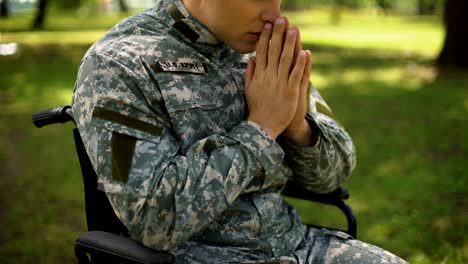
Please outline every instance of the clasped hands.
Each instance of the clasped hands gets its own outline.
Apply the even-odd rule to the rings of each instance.
[[[256,57],[249,60],[245,75],[245,95],[249,110],[248,120],[259,124],[274,140],[281,134],[299,146],[313,146],[316,137],[305,118],[307,106],[307,91],[311,70],[311,52],[302,50],[300,31],[296,28],[289,28],[288,21],[285,17],[278,17],[273,24],[265,23],[256,47]]]

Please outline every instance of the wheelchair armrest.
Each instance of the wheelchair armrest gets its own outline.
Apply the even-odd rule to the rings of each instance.
[[[348,190],[344,187],[339,187],[331,193],[316,193],[311,191],[304,188],[297,182],[289,180],[283,192],[283,195],[294,198],[318,202],[321,203],[335,205],[340,202],[349,198],[349,194]]]
[[[335,206],[339,208],[345,216],[347,221],[347,230],[343,231],[357,239],[357,222],[352,209],[343,201],[349,198],[349,193],[347,189],[343,187],[339,187],[331,193],[326,193],[322,194],[313,192],[304,188],[298,183],[294,181],[290,180],[286,185],[283,191],[283,195],[289,197],[321,203]]]
[[[100,231],[90,231],[80,235],[75,244],[75,253],[80,263],[91,263],[86,255],[89,254],[93,257],[105,257],[109,263],[113,263],[108,260],[111,260],[116,263],[131,263],[154,264],[174,263],[174,256],[168,252],[153,250],[130,238],[122,236],[117,234]]]

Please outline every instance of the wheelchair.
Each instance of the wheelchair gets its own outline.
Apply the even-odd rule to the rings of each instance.
[[[136,241],[131,239],[126,228],[116,216],[105,193],[97,188],[97,177],[85,149],[77,128],[73,128],[73,134],[82,174],[84,186],[84,192],[85,210],[88,232],[82,233],[77,239],[75,245],[75,255],[79,264],[115,263],[132,264],[136,263],[147,264],[159,264],[174,263],[174,256],[168,252],[151,249]],[[304,189],[297,183],[289,180],[283,192],[284,196],[326,204],[338,207],[346,217],[347,223],[347,230],[339,230],[349,234],[355,238],[357,237],[357,222],[352,210],[344,201],[349,198],[349,192],[343,186],[330,193],[324,194],[318,194]],[[39,128],[48,125],[58,123],[75,122],[72,111],[70,106],[60,106],[34,113],[32,117],[33,124]]]

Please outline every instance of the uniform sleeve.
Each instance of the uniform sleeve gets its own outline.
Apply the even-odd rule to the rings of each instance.
[[[157,88],[146,89],[151,86],[148,76],[139,76],[139,71],[131,70],[127,67],[102,55],[94,55],[83,62],[74,93],[73,110],[78,123],[78,127],[98,177],[98,188],[106,192],[116,214],[128,229],[131,236],[135,239],[150,247],[161,250],[171,249],[180,242],[187,240],[214,220],[238,197],[254,178],[264,177],[263,184],[265,185],[279,177],[277,171],[284,156],[282,148],[257,125],[251,122],[243,122],[225,135],[212,135],[196,142],[182,153],[176,136],[163,112],[154,102],[149,106],[148,101],[158,100]],[[148,93],[152,93],[152,100],[148,100]]]
[[[319,139],[315,146],[311,147],[298,147],[286,139],[281,139],[280,143],[285,151],[286,155],[285,159],[288,166],[292,169],[294,180],[298,181],[305,188],[318,193],[325,193],[333,191],[343,183],[350,176],[356,165],[355,147],[349,135],[341,125],[335,120],[332,112],[326,103],[315,88],[311,84],[309,95],[309,101],[310,108],[306,118],[312,128],[318,131],[319,135]]]

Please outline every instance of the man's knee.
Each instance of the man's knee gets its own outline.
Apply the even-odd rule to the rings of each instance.
[[[395,255],[379,247],[354,239],[345,233],[338,231],[333,231],[324,229],[320,231],[321,237],[316,239],[316,242],[314,246],[315,255],[311,263],[325,263],[336,264],[340,263],[345,264],[378,263],[407,264],[407,262]]]

